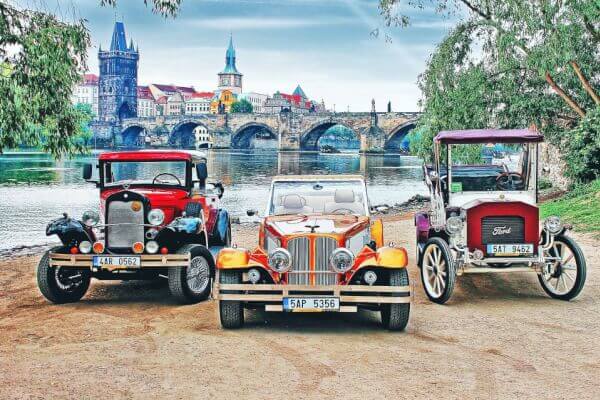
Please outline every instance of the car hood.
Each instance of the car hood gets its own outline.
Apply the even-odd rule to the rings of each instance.
[[[327,234],[344,235],[348,233],[360,230],[369,225],[369,217],[365,216],[341,215],[295,215],[291,216],[270,216],[265,218],[265,226],[269,227],[282,236],[314,233],[317,234]]]

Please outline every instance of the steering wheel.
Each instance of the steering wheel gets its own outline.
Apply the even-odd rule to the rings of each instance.
[[[158,177],[163,176],[163,175],[170,176],[176,179],[178,183],[179,186],[183,186],[179,178],[175,175],[171,173],[160,173],[153,178],[152,183],[153,184],[155,184]]]
[[[345,215],[349,213],[352,214],[356,213],[355,212],[354,210],[348,208],[340,207],[342,208],[338,208],[331,211],[331,214],[341,214]],[[345,211],[347,212],[344,212]]]
[[[496,181],[497,188],[501,190],[523,190],[525,181],[522,174],[515,172],[504,172],[497,176]]]

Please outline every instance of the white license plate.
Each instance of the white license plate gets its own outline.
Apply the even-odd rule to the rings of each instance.
[[[283,307],[284,311],[297,312],[314,312],[339,311],[340,306],[339,297],[287,297],[283,299]]]
[[[487,252],[489,255],[500,256],[512,256],[529,255],[533,255],[533,244],[487,244]]]
[[[93,256],[93,266],[99,268],[112,268],[116,267],[127,268],[139,268],[141,264],[141,260],[140,257],[132,256]]]

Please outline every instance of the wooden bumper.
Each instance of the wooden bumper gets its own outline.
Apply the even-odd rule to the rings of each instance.
[[[154,268],[185,267],[189,266],[190,260],[189,254],[150,255],[146,254],[139,255],[137,254],[125,254],[121,256],[131,256],[140,257],[140,267],[128,267],[114,266],[101,268],[104,270],[110,271],[117,270],[127,270],[149,268]],[[77,254],[73,255],[69,254],[53,253],[49,253],[49,263],[51,267],[73,268],[82,269],[93,269],[93,254]]]
[[[326,285],[322,286],[302,285],[253,284],[227,284],[215,283],[214,295],[217,300],[222,300],[252,302],[282,302],[284,297],[321,296],[332,296],[339,297],[340,303],[359,304],[373,303],[378,304],[410,303],[410,286],[374,286],[352,285]],[[244,293],[228,293],[231,291],[236,291]]]

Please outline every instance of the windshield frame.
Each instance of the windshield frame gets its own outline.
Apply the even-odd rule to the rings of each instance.
[[[322,184],[326,182],[355,182],[360,184],[361,188],[361,192],[363,199],[364,212],[363,216],[370,217],[370,203],[367,191],[366,183],[364,179],[336,179],[326,178],[321,180],[311,179],[301,179],[292,179],[272,180],[271,185],[270,192],[264,215],[268,217],[284,217],[286,214],[276,215],[271,212],[272,206],[274,203],[275,185],[278,183],[293,183]],[[320,212],[318,213],[314,212],[306,215],[335,215],[333,214],[325,214]],[[346,215],[358,215],[356,214],[336,214],[341,216]],[[292,215],[290,214],[286,216]]]
[[[189,160],[173,159],[162,159],[158,160],[125,160],[127,161],[119,160],[103,160],[99,162],[99,174],[100,188],[105,189],[109,189],[123,187],[125,184],[106,183],[106,168],[111,166],[109,164],[118,163],[160,163],[183,162],[185,163],[185,178],[181,186],[177,184],[152,184],[151,182],[139,183],[131,183],[127,185],[130,187],[151,187],[171,189],[177,189],[190,190],[193,184],[192,179],[192,164]]]

